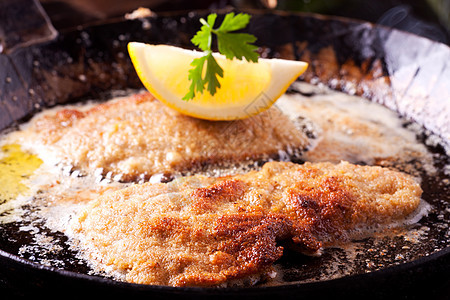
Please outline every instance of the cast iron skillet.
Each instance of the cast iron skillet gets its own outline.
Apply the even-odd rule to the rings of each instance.
[[[120,282],[89,274],[89,268],[74,259],[74,254],[67,247],[56,255],[65,264],[48,266],[42,263],[38,253],[31,257],[18,252],[21,246],[32,243],[32,236],[17,229],[24,224],[16,223],[0,227],[0,281],[8,290],[20,295],[35,296],[41,294],[56,293],[61,296],[84,296],[88,294],[100,296],[147,296],[153,299],[174,298],[236,298],[255,299],[281,296],[300,299],[317,298],[347,298],[384,299],[393,297],[410,299],[421,297],[447,299],[450,291],[450,240],[449,236],[450,202],[448,179],[443,170],[450,160],[443,149],[450,136],[450,49],[446,46],[414,35],[353,20],[309,14],[293,14],[256,11],[249,11],[253,16],[247,31],[257,36],[257,42],[266,56],[305,60],[310,63],[309,69],[299,80],[315,83],[322,83],[334,89],[366,97],[398,112],[407,122],[416,122],[427,130],[420,137],[425,141],[432,134],[440,141],[429,149],[436,155],[437,176],[430,177],[424,174],[424,198],[435,207],[419,225],[430,228],[426,239],[419,248],[404,252],[410,258],[400,263],[393,257],[380,257],[371,253],[361,254],[355,274],[332,280],[304,281],[319,274],[326,260],[311,263],[307,258],[287,252],[281,264],[303,268],[300,274],[290,274],[290,281],[280,286],[244,288],[180,288],[139,285]],[[191,48],[190,39],[199,27],[198,17],[204,17],[210,12],[196,11],[164,14],[143,19],[129,20],[121,19],[59,33],[57,37],[46,42],[17,48],[0,56],[0,129],[12,127],[26,120],[42,108],[94,98],[107,98],[111,90],[142,88],[127,55],[126,46],[129,41],[170,44]],[[368,272],[365,263],[369,259],[385,267]],[[402,247],[402,242],[392,245],[389,241],[382,247]],[[62,234],[51,233],[64,244],[65,239]],[[372,239],[360,242],[366,247],[371,248]],[[47,252],[42,258],[49,259]],[[219,12],[220,19],[224,12]]]

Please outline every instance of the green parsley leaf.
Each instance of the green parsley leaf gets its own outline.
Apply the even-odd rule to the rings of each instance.
[[[219,27],[218,31],[227,32],[239,30],[245,28],[248,24],[250,20],[250,15],[241,13],[237,15],[236,15],[232,12],[226,15],[220,27]]]
[[[255,51],[258,47],[250,43],[256,42],[256,38],[252,35],[244,33],[225,33],[218,32],[218,46],[219,52],[225,55],[227,59],[231,59],[236,58],[240,60],[245,59],[250,62],[257,62],[259,55]]]
[[[209,52],[208,54],[199,58],[194,59],[191,64],[193,68],[189,70],[188,78],[191,82],[190,88],[188,93],[181,99],[185,100],[189,100],[195,98],[195,90],[202,93],[204,89],[204,85],[207,84],[207,89],[211,95],[215,94],[217,89],[221,87],[220,83],[218,80],[217,76],[223,77],[223,70],[212,55],[212,52]],[[205,78],[202,78],[203,71],[205,62],[206,62],[206,69]]]
[[[182,100],[189,100],[195,97],[196,92],[203,93],[206,84],[207,91],[213,96],[221,86],[218,77],[223,77],[224,73],[222,69],[212,54],[212,48],[213,34],[217,36],[218,51],[228,59],[236,58],[240,60],[245,59],[250,62],[257,62],[259,55],[256,51],[257,47],[251,43],[256,42],[256,37],[250,34],[244,33],[234,33],[233,31],[239,30],[245,28],[248,24],[250,20],[250,15],[242,13],[236,15],[232,12],[227,14],[218,29],[214,29],[217,14],[212,14],[208,15],[207,20],[199,19],[202,24],[200,29],[191,40],[191,42],[205,52],[202,57],[194,59],[191,65],[193,68],[189,70],[188,78],[191,82],[189,90]]]
[[[222,77],[223,77],[223,70],[217,62],[213,56],[211,52],[207,55],[207,64],[204,82],[208,84],[207,89],[210,93],[212,95],[216,94],[216,89],[220,88],[221,86],[219,81],[218,80],[217,76]]]
[[[212,37],[211,32],[218,14],[210,14],[207,18],[208,21],[204,24],[194,37],[191,40],[192,43],[200,48],[201,50],[206,51],[211,50]],[[204,22],[204,19],[200,19],[203,20]]]
[[[188,93],[181,99],[186,100],[187,100],[191,99],[195,97],[195,89],[199,92],[203,92],[204,86],[204,81],[202,78],[202,74],[204,63],[207,57],[205,56],[198,58],[194,59],[190,65],[194,67],[188,71],[188,78],[191,82],[190,88]]]

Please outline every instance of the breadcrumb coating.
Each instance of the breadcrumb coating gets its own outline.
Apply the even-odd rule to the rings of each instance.
[[[368,233],[375,227],[401,222],[416,210],[419,205],[422,191],[419,185],[411,176],[382,167],[360,166],[344,162],[338,164],[326,163],[311,163],[299,164],[279,162],[269,162],[259,171],[253,171],[246,174],[214,178],[199,175],[179,178],[169,183],[147,183],[130,187],[103,195],[89,203],[87,208],[72,222],[73,237],[78,240],[80,248],[92,260],[106,267],[124,273],[127,281],[136,283],[177,286],[215,286],[269,272],[272,266],[283,254],[284,247],[291,247],[305,254],[318,254],[323,248],[339,244]]]
[[[149,93],[144,93],[96,105],[87,110],[67,108],[40,116],[32,121],[28,133],[33,135],[33,139],[42,144],[43,158],[50,156],[91,174],[101,168],[104,174],[111,172],[113,176],[121,176],[122,181],[135,181],[141,179],[149,179],[152,175],[161,174],[168,176],[179,173],[189,173],[200,170],[206,166],[220,166],[228,163],[235,164],[257,160],[264,160],[277,157],[281,151],[288,152],[300,152],[308,146],[308,139],[279,109],[273,108],[256,116],[242,120],[230,121],[206,121],[183,115],[162,104]]]

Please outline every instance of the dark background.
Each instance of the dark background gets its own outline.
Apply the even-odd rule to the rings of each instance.
[[[253,8],[309,12],[353,18],[364,20],[411,32],[450,45],[450,0],[320,0],[124,0],[40,0],[41,3],[56,29],[60,30],[113,17],[119,17],[139,7],[146,7],[155,12],[179,10],[202,9],[233,7],[238,9]]]
[[[291,12],[304,12],[345,17],[375,23],[413,33],[444,44],[450,45],[450,0],[282,0],[0,0],[0,53],[12,53],[15,49],[51,40],[60,32],[70,30],[81,25],[89,25],[107,20],[121,18],[140,7],[144,7],[150,9],[157,14],[161,12],[218,9],[226,9],[233,8],[237,10],[255,9],[276,10]]]

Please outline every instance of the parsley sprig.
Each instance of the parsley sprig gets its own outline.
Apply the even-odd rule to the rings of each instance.
[[[245,28],[250,20],[250,15],[242,13],[236,15],[232,12],[226,15],[221,25],[216,30],[214,27],[217,16],[215,13],[208,15],[207,20],[201,18],[202,27],[191,40],[192,43],[200,48],[204,52],[203,56],[193,60],[191,64],[192,68],[189,71],[188,78],[191,82],[188,93],[181,99],[185,100],[189,100],[195,97],[196,92],[203,93],[205,87],[210,94],[214,95],[221,86],[218,77],[223,78],[224,72],[212,54],[213,33],[216,36],[218,49],[220,53],[230,60],[234,58],[241,60],[245,58],[248,62],[257,62],[259,55],[256,51],[257,47],[251,43],[256,42],[256,37],[247,33],[236,33],[235,31]],[[203,73],[205,62],[206,64],[206,69]]]

